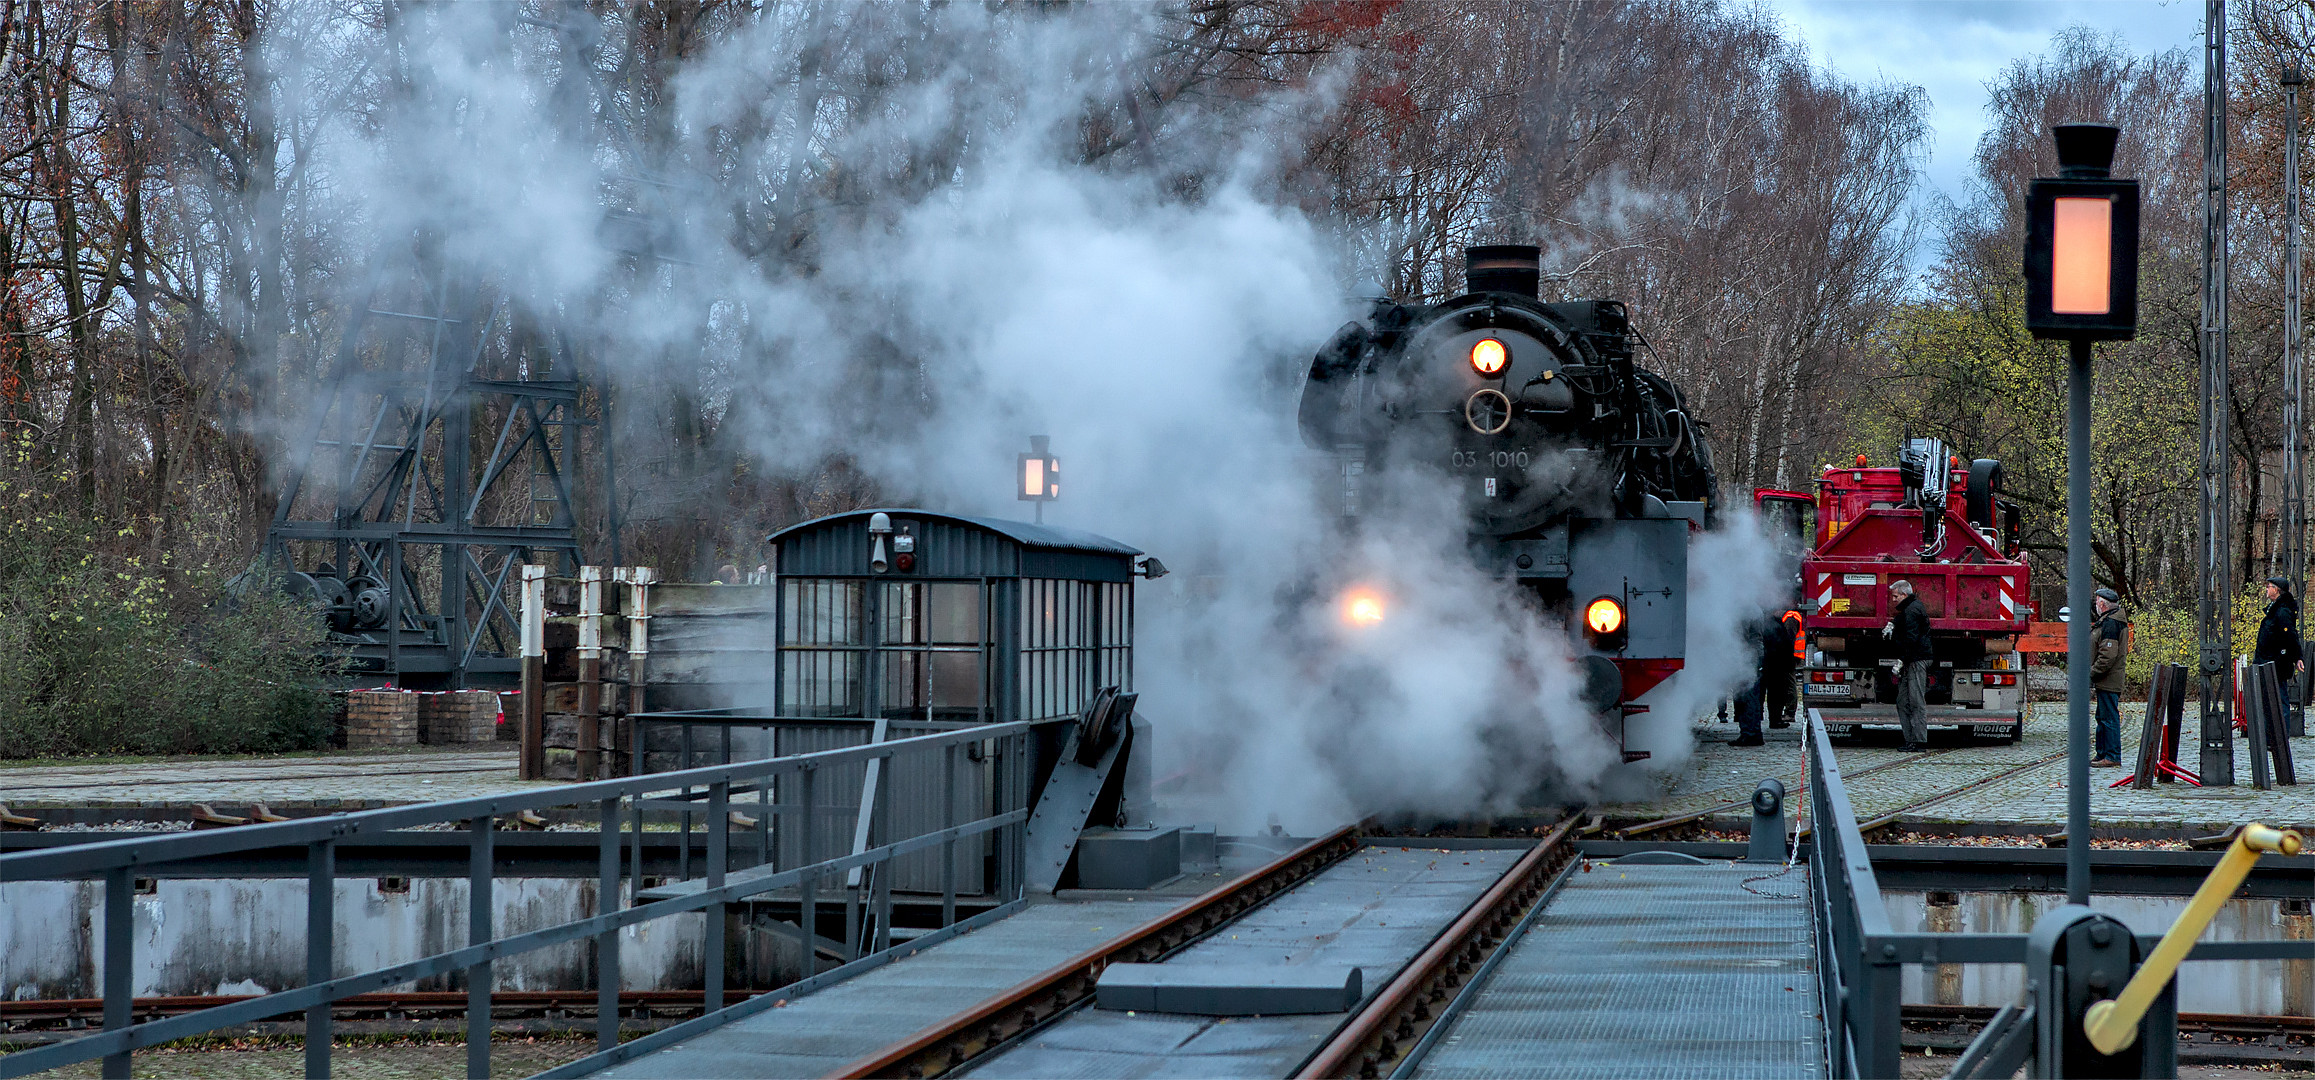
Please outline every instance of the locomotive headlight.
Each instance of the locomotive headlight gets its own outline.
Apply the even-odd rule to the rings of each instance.
[[[1585,625],[1592,634],[1600,636],[1614,635],[1624,627],[1625,613],[1623,606],[1615,599],[1603,596],[1592,601],[1585,609]]]
[[[1496,376],[1504,371],[1508,357],[1507,348],[1500,340],[1493,338],[1483,338],[1471,347],[1470,361],[1474,369],[1483,376]]]
[[[1342,602],[1341,615],[1345,623],[1355,627],[1363,627],[1378,624],[1384,620],[1386,612],[1385,600],[1381,594],[1369,588],[1357,588],[1348,593]]]
[[[1626,647],[1629,641],[1625,606],[1617,597],[1601,596],[1589,602],[1583,609],[1584,638],[1592,648],[1604,653],[1621,653]]]

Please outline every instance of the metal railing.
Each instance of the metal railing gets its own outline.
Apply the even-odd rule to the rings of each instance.
[[[2030,934],[1903,932],[1894,931],[1822,717],[1812,709],[1808,713],[1810,829],[1806,842],[1814,904],[1827,1075],[1838,1078],[1899,1076],[1903,968],[1909,965],[2028,963]],[[2186,961],[2315,960],[2315,942],[2303,940],[2196,942]],[[2152,951],[2161,935],[2139,935],[2141,956]]]
[[[1900,1074],[1901,972],[1885,905],[1820,712],[1811,709],[1807,717],[1809,772],[1809,876],[1816,907],[1816,934],[1827,1071],[1830,1077],[1894,1077]]]
[[[542,1075],[575,1076],[646,1053],[1009,914],[1023,902],[1018,894],[1030,802],[1032,746],[1040,728],[1056,722],[991,724],[846,748],[499,795],[190,833],[138,837],[0,856],[0,882],[102,877],[104,885],[102,988],[105,1025],[100,1033],[0,1056],[0,1077],[15,1077],[101,1057],[106,1077],[128,1077],[131,1052],[229,1026],[305,1012],[306,1073],[317,1078],[330,1075],[331,1001],[463,971],[467,995],[468,1075],[489,1076],[493,964],[541,948],[592,941],[597,972],[597,1052]],[[174,862],[290,845],[307,847],[307,985],[176,1016],[133,1023],[135,878]],[[336,845],[386,831],[464,822],[468,849],[468,935],[465,947],[343,976],[334,969]],[[796,887],[802,931],[813,929],[816,884],[857,869],[870,874],[864,899],[881,931],[843,966],[730,1006],[725,1005],[724,910],[730,903],[778,889]],[[494,836],[504,815],[573,806],[594,808],[598,839],[597,913],[592,917],[502,936],[496,932],[492,894]],[[904,754],[942,760],[953,778],[960,754],[993,744],[997,774],[987,814],[955,821],[958,799],[948,798],[936,827],[906,833],[890,826],[889,795],[870,798],[870,843],[823,858],[815,841],[821,777],[878,762],[887,773]],[[620,931],[651,920],[703,912],[704,1015],[622,1044],[618,1034]],[[937,852],[954,874],[959,840],[986,834],[994,841],[1004,889],[998,906],[957,922],[951,888],[937,929],[897,944],[892,941],[890,876],[878,869],[902,855]],[[640,869],[623,859],[625,809],[654,802],[652,795],[699,792],[708,837],[702,877],[662,898],[622,906],[622,877]],[[757,805],[794,835],[793,856],[730,872],[733,795],[764,792],[771,798]]]

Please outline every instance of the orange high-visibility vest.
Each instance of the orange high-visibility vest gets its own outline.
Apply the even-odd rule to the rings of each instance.
[[[1804,663],[1806,658],[1806,644],[1801,615],[1795,610],[1787,610],[1780,619],[1789,628],[1792,635],[1792,655],[1796,663]]]

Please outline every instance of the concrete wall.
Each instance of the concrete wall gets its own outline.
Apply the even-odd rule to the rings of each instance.
[[[2306,1014],[2309,987],[2292,988],[2292,983],[2311,979],[2304,965],[2279,961],[2190,961],[2180,966],[2179,1011],[2260,1015]],[[1904,971],[1904,1003],[1997,1006],[2016,1002],[2024,988],[2024,965],[1943,965],[1959,971],[1958,987],[1950,969],[1941,994],[1935,967],[1909,964]],[[2064,895],[2021,893],[1963,893],[1958,896],[1961,925],[1947,932],[2026,934],[2040,914],[2065,904]],[[2284,940],[2293,933],[2280,900],[2239,898],[2229,902],[2202,937],[2208,941]],[[2142,935],[2165,933],[2185,908],[2186,897],[2100,896],[2093,904]],[[1884,901],[1893,929],[1903,932],[1937,932],[1932,926],[1925,892],[1884,892]]]
[[[136,897],[134,994],[141,996],[263,993],[304,985],[306,885],[302,880],[162,880],[152,894]],[[98,997],[100,992],[104,906],[102,882],[0,882],[0,993],[13,1000]],[[376,879],[354,878],[336,881],[336,974],[345,976],[465,946],[468,885],[464,879],[409,878],[407,892],[384,892]],[[623,990],[698,988],[702,915],[685,913],[623,930],[621,961]],[[595,915],[595,882],[585,880],[504,879],[494,882],[493,901],[499,933],[520,933]],[[591,943],[576,943],[526,953],[497,964],[497,990],[586,989],[595,985]],[[451,972],[404,987],[415,990],[463,990],[463,972]]]

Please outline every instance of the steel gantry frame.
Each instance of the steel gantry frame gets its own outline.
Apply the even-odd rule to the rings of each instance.
[[[2306,512],[2303,426],[2305,399],[2301,328],[2301,236],[2299,182],[2299,92],[2304,80],[2301,66],[2292,62],[2280,77],[2286,103],[2284,180],[2285,224],[2283,343],[2283,369],[2285,392],[2281,574],[2291,581],[2293,598],[2306,597]],[[2305,704],[2305,673],[2283,672],[2293,687],[2292,702]]]
[[[262,551],[267,574],[329,612],[335,641],[349,648],[356,673],[389,675],[408,688],[512,684],[519,673],[514,568],[527,562],[558,561],[567,574],[582,562],[572,497],[582,390],[566,343],[525,351],[518,340],[487,356],[502,304],[421,250],[406,264],[388,261],[353,308],[322,398],[294,449]],[[477,431],[495,431],[478,465]]]
[[[2232,698],[2230,651],[2232,609],[2229,530],[2232,519],[2232,486],[2227,403],[2231,395],[2228,359],[2226,177],[2225,0],[2207,0],[2205,34],[2204,284],[2200,332],[2200,416],[2202,440],[2198,474],[2200,563],[2198,585],[2200,728],[2200,774],[2207,785],[2233,784],[2232,735],[2228,704]]]

